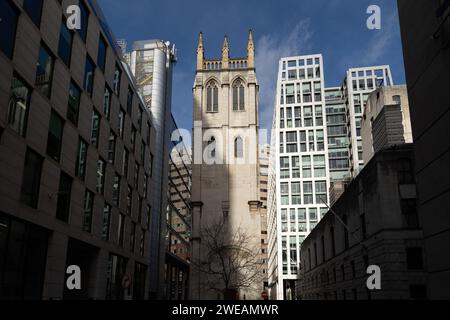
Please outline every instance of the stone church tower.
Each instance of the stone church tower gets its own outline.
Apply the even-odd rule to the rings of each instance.
[[[192,299],[215,299],[230,298],[230,294],[224,294],[224,282],[219,279],[215,282],[212,274],[204,271],[208,269],[221,270],[222,266],[214,266],[214,259],[208,251],[211,247],[205,234],[219,225],[223,226],[217,241],[227,246],[235,246],[236,240],[245,238],[246,246],[245,250],[261,250],[261,228],[258,173],[258,85],[255,72],[253,35],[251,30],[248,37],[247,58],[230,58],[230,50],[227,35],[224,39],[221,59],[205,59],[202,32],[199,36],[196,73],[193,89],[194,106],[193,111],[193,128],[194,132],[193,147],[192,186],[192,257],[190,287]],[[233,292],[232,298],[247,299],[260,299],[262,288],[261,281],[253,278],[251,287],[228,288]],[[248,271],[237,270],[239,274]],[[241,277],[233,273],[232,277]]]

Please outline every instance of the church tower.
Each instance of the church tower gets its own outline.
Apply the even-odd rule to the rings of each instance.
[[[217,251],[211,243],[211,234],[219,230],[214,245],[226,248],[239,247],[240,253],[232,253],[245,260],[257,250],[256,254],[259,258],[261,231],[261,224],[259,194],[258,149],[258,94],[259,88],[256,78],[253,35],[250,29],[247,46],[247,58],[230,58],[230,41],[225,35],[220,59],[205,59],[203,33],[199,34],[197,53],[197,64],[193,92],[193,132],[192,201],[192,261],[191,266],[190,299],[259,299],[263,287],[255,274],[255,279],[246,279],[252,271],[247,270],[240,265],[231,267],[237,270],[227,270],[217,262]],[[213,275],[210,269],[229,275],[231,279],[227,285],[217,275]],[[254,268],[262,268],[255,261]]]

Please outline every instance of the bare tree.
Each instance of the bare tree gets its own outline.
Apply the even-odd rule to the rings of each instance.
[[[236,299],[241,290],[257,285],[262,281],[262,262],[260,254],[260,248],[257,241],[248,234],[241,226],[231,231],[227,224],[223,219],[206,227],[202,228],[201,235],[201,244],[204,255],[198,263],[194,263],[193,267],[200,273],[205,289],[213,290],[222,294],[225,300],[231,300]]]

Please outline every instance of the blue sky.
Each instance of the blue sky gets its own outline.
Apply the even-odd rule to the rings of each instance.
[[[224,34],[228,34],[232,58],[245,56],[248,33],[248,29],[253,29],[256,47],[256,70],[260,88],[260,116],[262,129],[270,126],[274,103],[278,59],[283,56],[319,53],[323,54],[326,86],[336,86],[341,84],[346,69],[353,67],[386,64],[391,66],[395,84],[405,84],[404,69],[396,1],[390,0],[232,0],[225,1],[181,0],[154,1],[150,0],[97,0],[117,38],[126,38],[129,48],[135,40],[162,39],[175,43],[178,49],[178,61],[174,71],[172,110],[180,128],[192,129],[192,89],[196,60],[196,50],[198,34],[201,30],[204,34],[206,58],[220,57]],[[374,4],[381,7],[381,30],[368,30],[365,22],[369,16],[366,12],[368,6]]]

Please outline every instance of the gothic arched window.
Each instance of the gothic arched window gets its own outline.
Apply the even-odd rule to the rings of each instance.
[[[232,87],[233,91],[233,111],[241,111],[245,109],[244,106],[245,103],[244,86],[242,81],[238,79],[234,82]]]
[[[243,158],[244,156],[243,141],[241,137],[237,137],[234,142],[234,153],[236,158]]]
[[[207,85],[207,98],[206,96],[207,104],[207,112],[218,112],[218,88],[217,84],[213,81]]]

